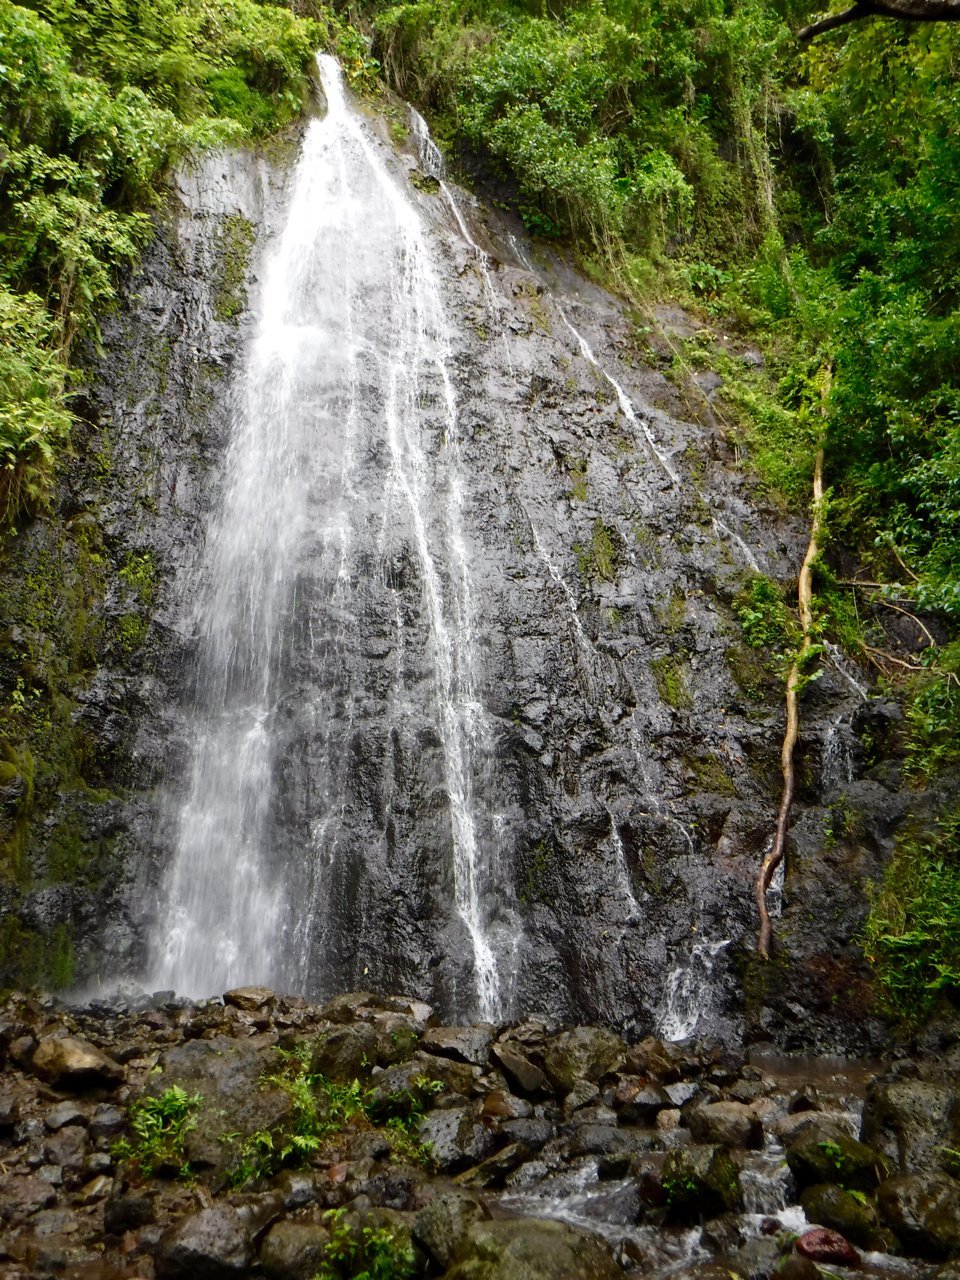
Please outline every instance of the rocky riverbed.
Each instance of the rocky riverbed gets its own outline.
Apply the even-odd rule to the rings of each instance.
[[[444,1027],[420,1000],[349,993],[317,1006],[261,988],[243,988],[216,1000],[190,1001],[166,993],[109,998],[71,1007],[43,994],[13,994],[0,1011],[3,1081],[0,1087],[0,1275],[111,1278],[266,1276],[271,1278],[444,1276],[449,1280],[530,1280],[631,1275],[762,1280],[775,1273],[797,1280],[852,1273],[955,1280],[960,1249],[960,1044],[954,1034],[885,1065],[746,1054],[706,1042],[625,1041],[602,1027],[551,1029],[538,1022]]]

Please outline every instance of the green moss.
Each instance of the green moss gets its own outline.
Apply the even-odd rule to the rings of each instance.
[[[775,694],[779,688],[779,682],[758,650],[741,644],[732,644],[727,648],[724,656],[732,677],[738,688],[753,702],[762,703]]]
[[[417,190],[423,193],[433,195],[439,191],[440,185],[438,179],[419,170],[415,169],[410,172],[410,182]]]
[[[684,593],[676,588],[667,599],[666,603],[658,609],[658,615],[664,631],[668,634],[675,634],[681,630],[686,618],[686,598]]]
[[[548,906],[553,905],[553,897],[550,887],[555,851],[552,841],[548,838],[543,838],[530,850],[528,864],[521,884],[520,897],[521,903],[541,902]]]
[[[587,464],[585,460],[571,460],[568,464],[568,472],[571,483],[568,495],[572,501],[585,502],[588,497]]]
[[[223,322],[234,321],[242,314],[247,304],[246,282],[255,235],[253,224],[239,213],[225,219],[221,228],[219,248],[219,270],[214,292],[214,314],[216,319]]]
[[[708,754],[702,757],[684,756],[684,762],[696,777],[696,790],[712,794],[735,794],[734,784],[719,757],[713,754]]]
[[[669,654],[650,663],[659,696],[664,703],[678,710],[689,709],[693,704],[686,684],[684,659],[677,655]]]
[[[614,581],[619,570],[620,552],[619,541],[616,532],[607,526],[599,517],[594,523],[590,543],[585,545],[578,543],[573,546],[581,576],[587,583],[595,578],[610,582]]]

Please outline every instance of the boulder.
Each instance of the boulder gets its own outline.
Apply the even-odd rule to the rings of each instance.
[[[687,1113],[687,1123],[696,1142],[741,1148],[760,1149],[763,1145],[763,1132],[759,1119],[747,1104],[735,1101],[720,1101],[693,1108]]]
[[[431,1158],[440,1172],[458,1172],[478,1163],[491,1154],[495,1145],[495,1139],[489,1129],[481,1123],[477,1110],[470,1105],[442,1110],[433,1111],[424,1118],[419,1127],[419,1141],[431,1145]]]
[[[277,996],[270,988],[257,986],[249,986],[234,989],[223,994],[224,1005],[234,1007],[244,1012],[253,1013],[263,1008],[272,1008],[277,1002]]]
[[[775,1280],[823,1280],[821,1272],[812,1260],[796,1253],[792,1253],[785,1258],[775,1272]]]
[[[670,1219],[679,1222],[694,1222],[725,1212],[742,1210],[743,1200],[738,1167],[729,1154],[719,1146],[688,1145],[670,1152],[663,1166],[660,1183]]]
[[[619,1081],[613,1093],[612,1105],[626,1123],[652,1122],[660,1111],[673,1108],[676,1104],[672,1100],[670,1094],[660,1085],[646,1082],[642,1076],[624,1076]]]
[[[38,1175],[10,1173],[0,1178],[0,1217],[8,1218],[15,1215],[33,1213],[55,1203],[57,1193],[51,1183]]]
[[[943,1173],[899,1175],[880,1184],[877,1195],[881,1215],[905,1246],[923,1257],[935,1259],[946,1258],[960,1251],[960,1183]]]
[[[165,1280],[224,1280],[244,1274],[250,1265],[253,1252],[249,1236],[236,1210],[230,1206],[220,1205],[185,1216],[161,1237],[155,1260],[158,1276]]]
[[[888,1160],[892,1168],[904,1173],[943,1171],[943,1148],[960,1148],[960,1092],[948,1086],[914,1079],[900,1079],[891,1081],[875,1081],[869,1089],[864,1104],[860,1138],[878,1149]]]
[[[315,1041],[311,1059],[311,1073],[322,1075],[334,1081],[350,1081],[362,1075],[378,1062],[378,1035],[374,1027],[367,1023],[338,1025],[322,1033]]]
[[[795,1243],[797,1253],[817,1263],[832,1263],[847,1266],[859,1266],[860,1256],[843,1235],[835,1231],[823,1228],[816,1228],[802,1234]]]
[[[881,1154],[871,1147],[843,1134],[828,1137],[817,1131],[809,1131],[786,1147],[787,1162],[799,1188],[830,1182],[841,1184],[848,1189],[872,1192],[888,1171],[887,1163]]]
[[[437,1196],[416,1215],[412,1230],[413,1238],[431,1257],[442,1271],[449,1266],[472,1224],[489,1218],[489,1212],[480,1200],[464,1192],[450,1192]]]
[[[331,1238],[329,1230],[319,1223],[297,1221],[285,1219],[275,1223],[266,1236],[260,1250],[260,1266],[269,1280],[309,1280],[325,1269],[324,1265],[328,1261],[327,1250]]]
[[[532,1154],[530,1150],[519,1143],[512,1143],[456,1177],[457,1184],[464,1187],[486,1188],[492,1186],[501,1186],[508,1174]]]
[[[544,1071],[557,1091],[563,1095],[569,1094],[579,1080],[588,1080],[596,1083],[605,1075],[623,1065],[627,1048],[621,1039],[613,1033],[602,1028],[578,1027],[554,1036],[547,1041],[544,1051]]]
[[[856,1244],[868,1249],[877,1249],[881,1244],[879,1222],[875,1211],[868,1203],[836,1185],[823,1183],[808,1187],[801,1193],[800,1201],[808,1221],[838,1231]]]
[[[546,1090],[547,1080],[542,1070],[529,1060],[517,1045],[509,1042],[498,1043],[492,1047],[492,1055],[503,1069],[509,1079],[522,1093],[532,1094]]]
[[[69,1100],[60,1103],[44,1115],[44,1122],[48,1130],[54,1132],[66,1126],[87,1125],[87,1114],[76,1102]]]
[[[597,1239],[560,1222],[542,1219],[517,1219],[472,1223],[459,1247],[457,1260],[445,1275],[445,1280],[565,1280],[621,1280],[623,1274],[605,1246]]]
[[[193,1114],[194,1126],[186,1135],[184,1149],[186,1157],[194,1168],[212,1168],[224,1175],[236,1162],[236,1143],[258,1131],[277,1129],[292,1112],[291,1098],[283,1089],[264,1087],[263,1074],[276,1069],[277,1059],[274,1051],[243,1040],[215,1035],[210,1039],[192,1039],[179,1044],[165,1054],[161,1061],[162,1072],[151,1077],[146,1090],[157,1097],[175,1083],[189,1094],[199,1093],[203,1102]],[[226,1139],[227,1134],[238,1136],[234,1142]]]
[[[122,1066],[93,1045],[79,1038],[70,1036],[56,1037],[51,1036],[41,1040],[34,1053],[32,1061],[32,1071],[46,1081],[66,1088],[81,1089],[101,1086],[113,1086],[124,1080],[124,1071]]]
[[[496,1029],[492,1024],[481,1023],[476,1025],[464,1027],[444,1027],[427,1030],[422,1037],[421,1046],[424,1051],[443,1057],[447,1057],[478,1066],[486,1066],[490,1048]]]
[[[49,1136],[44,1146],[44,1154],[49,1162],[67,1169],[79,1169],[84,1163],[89,1147],[87,1131],[79,1125],[67,1125]]]

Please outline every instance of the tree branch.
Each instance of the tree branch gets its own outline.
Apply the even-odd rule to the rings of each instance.
[[[960,0],[858,0],[852,6],[838,13],[826,15],[803,28],[797,33],[799,41],[806,43],[823,33],[872,16],[886,17],[907,22],[945,22],[960,21]]]

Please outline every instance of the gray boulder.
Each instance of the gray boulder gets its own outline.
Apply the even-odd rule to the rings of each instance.
[[[623,1273],[604,1245],[595,1238],[564,1224],[552,1220],[519,1219],[473,1223],[461,1245],[457,1262],[446,1272],[445,1280],[584,1280],[620,1280]]]
[[[588,1080],[596,1083],[605,1075],[623,1065],[627,1047],[617,1035],[602,1028],[577,1027],[553,1037],[547,1041],[544,1051],[544,1071],[559,1093],[567,1096],[579,1080]]]
[[[200,1211],[183,1218],[164,1234],[159,1244],[155,1260],[158,1276],[165,1280],[224,1280],[245,1274],[252,1260],[252,1248],[249,1236],[236,1210],[222,1205]]]
[[[284,1219],[274,1225],[264,1239],[260,1252],[260,1266],[269,1280],[310,1280],[322,1270],[327,1259],[326,1250],[331,1238],[328,1229],[319,1223],[295,1221]]]
[[[934,1259],[946,1258],[960,1252],[960,1183],[945,1174],[931,1173],[898,1176],[883,1182],[878,1190],[878,1202],[883,1218],[907,1248],[921,1256]]]
[[[943,1148],[960,1148],[960,1094],[954,1089],[941,1084],[911,1079],[875,1082],[868,1091],[862,1116],[861,1139],[881,1151],[894,1167],[905,1173],[942,1171]]]

